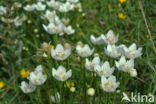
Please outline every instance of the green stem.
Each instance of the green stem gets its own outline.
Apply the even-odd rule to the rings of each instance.
[[[33,104],[35,104],[32,98],[32,94],[29,95],[29,96],[32,103]]]
[[[43,104],[41,95],[40,90],[40,85],[37,90],[37,94],[39,99],[39,103],[42,104]]]
[[[83,91],[84,95],[83,93],[84,99],[84,103],[87,104],[87,100],[86,89],[86,72],[84,71],[86,71],[84,67],[85,59],[81,58],[81,68],[83,80],[82,79],[83,83],[82,81],[83,87]]]

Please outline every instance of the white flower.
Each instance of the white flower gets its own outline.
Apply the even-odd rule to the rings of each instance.
[[[56,11],[52,11],[46,10],[46,12],[44,16],[46,19],[50,21],[54,19],[56,15]]]
[[[63,47],[62,44],[58,44],[55,49],[53,48],[52,47],[51,52],[52,58],[54,58],[56,60],[64,60],[68,58],[70,56],[71,52],[71,48],[69,47]]]
[[[34,4],[32,5],[26,5],[24,8],[23,6],[24,10],[29,11],[33,11],[35,9],[35,5]]]
[[[130,76],[135,77],[137,76],[137,72],[136,69],[131,69],[130,72]]]
[[[67,73],[66,70],[63,66],[60,65],[57,70],[54,68],[52,70],[52,74],[54,78],[61,81],[65,81],[66,80],[72,76],[72,73],[71,68]]]
[[[49,23],[48,26],[43,25],[43,27],[47,33],[48,32],[50,34],[62,34],[62,33],[64,29],[64,25],[62,24],[56,25],[53,23]]]
[[[51,96],[51,99],[53,103],[59,103],[60,101],[60,94],[58,92],[54,95],[56,96]]]
[[[124,55],[128,58],[137,58],[141,56],[142,54],[141,50],[142,52],[142,48],[137,49],[136,44],[134,43],[128,48],[125,46],[123,46]]]
[[[29,84],[24,81],[22,81],[21,84],[20,89],[21,87],[21,90],[25,93],[30,93],[34,91],[35,91],[36,87],[36,86],[31,83],[29,83]]]
[[[37,67],[34,72],[31,72],[29,77],[28,78],[31,83],[35,85],[41,85],[46,81],[47,77],[47,75],[43,74],[42,70],[42,66],[40,65],[38,66]]]
[[[107,56],[109,56],[113,58],[117,58],[121,56],[120,47],[116,47],[118,46],[108,44],[106,49],[105,47],[104,50]]]
[[[94,68],[97,73],[100,77],[104,76],[107,77],[111,75],[112,75],[112,74],[114,71],[114,67],[111,68],[108,61],[105,62],[101,65],[95,65],[95,67]]]
[[[64,30],[66,34],[70,35],[74,33],[75,32],[74,28],[73,30],[71,26],[67,26],[69,27],[65,27]]]
[[[17,27],[21,26],[23,22],[21,18],[20,20],[20,17],[16,17],[14,20],[14,23],[16,27]]]
[[[130,70],[134,68],[134,61],[135,60],[131,59],[127,61],[126,62],[125,56],[121,56],[118,62],[116,61],[115,60],[116,68],[117,66],[118,70],[121,70],[125,72],[130,72]]]
[[[40,2],[39,1],[36,5],[35,3],[35,9],[39,11],[44,11],[46,7],[46,5],[45,5]]]
[[[90,71],[95,71],[94,68],[95,65],[99,65],[100,64],[100,60],[99,56],[95,56],[97,57],[93,57],[95,58],[91,61],[88,60],[88,58],[86,58],[85,65],[86,69]]]
[[[107,78],[104,76],[101,77],[101,86],[104,91],[109,92],[114,92],[119,85],[121,83],[117,82],[116,81],[116,77],[112,75]]]
[[[7,13],[7,11],[5,7],[1,6],[0,7],[0,15],[3,15]]]
[[[60,2],[53,0],[49,0],[51,1],[47,1],[47,5],[50,7],[54,8],[55,9],[59,9],[59,8],[61,4]]]
[[[60,6],[58,10],[63,13],[65,13],[69,11],[74,9],[74,5],[69,2],[65,2],[67,3],[60,5]]]
[[[94,96],[95,92],[94,88],[90,88],[87,90],[87,94],[91,96]]]
[[[115,36],[115,35],[112,30],[109,30],[107,34],[106,35],[105,37],[104,35],[102,36],[105,42],[105,43],[110,44],[115,44],[118,40],[119,35]]]
[[[79,0],[66,0],[71,3],[75,3],[79,2]]]
[[[91,35],[90,38],[91,42],[95,45],[100,45],[104,44],[104,40],[103,37],[102,39],[103,35],[102,33],[100,36],[96,38],[96,37],[93,36],[95,35]]]
[[[94,48],[91,50],[89,46],[86,44],[83,46],[78,44],[76,47],[76,51],[79,56],[83,57],[87,57],[92,55],[94,51]]]

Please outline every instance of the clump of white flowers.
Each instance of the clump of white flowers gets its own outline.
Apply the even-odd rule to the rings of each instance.
[[[41,65],[38,65],[35,70],[34,72],[31,72],[29,78],[28,76],[29,84],[24,81],[21,82],[21,86],[20,87],[24,93],[30,93],[34,91],[35,91],[37,85],[41,85],[46,81],[47,77],[47,75],[43,73],[43,70]]]

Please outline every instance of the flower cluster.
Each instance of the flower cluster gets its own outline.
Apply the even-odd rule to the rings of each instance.
[[[29,77],[26,78],[29,80],[29,83],[28,83],[24,81],[21,82],[21,87],[20,85],[21,90],[25,93],[29,93],[33,92],[36,88],[37,85],[41,85],[46,81],[47,77],[47,76],[44,72],[43,74],[43,69],[41,65],[38,65],[35,70],[34,72],[31,72]]]
[[[123,44],[118,46],[114,44],[118,41],[119,35],[117,34],[116,36],[112,30],[109,30],[107,34],[106,35],[102,34],[98,37],[97,38],[92,35],[90,37],[91,42],[95,45],[102,45],[106,44],[107,46],[107,48],[104,48],[104,51],[106,55],[112,58],[114,58],[116,59],[120,57],[119,61],[115,61],[115,64],[118,70],[119,70],[130,73],[130,74],[132,77],[136,77],[137,76],[137,72],[135,68],[134,70],[134,59],[139,57],[142,55],[141,50],[142,52],[142,48],[137,49],[136,44],[134,43],[129,47],[128,48],[124,45]],[[87,70],[95,72],[101,77],[101,85],[104,91],[109,92],[115,91],[115,89],[119,86],[119,82],[116,82],[116,77],[112,75],[115,69],[115,67],[110,67],[110,65],[108,61],[103,62],[105,63],[100,62],[100,60],[99,56],[96,56],[92,59],[94,60],[89,61],[87,58],[86,61],[85,66]],[[126,61],[126,58],[128,58],[130,59]]]

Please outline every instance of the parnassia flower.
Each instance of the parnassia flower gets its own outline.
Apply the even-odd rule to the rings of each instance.
[[[106,49],[105,47],[104,49],[105,53],[108,57],[109,56],[113,58],[117,58],[121,56],[120,47],[116,47],[118,46],[108,44]]]
[[[68,26],[64,28],[64,32],[68,35],[70,35],[74,33],[76,31],[71,27],[73,26]]]
[[[3,15],[7,13],[7,11],[5,7],[1,6],[0,7],[0,15]]]
[[[104,91],[109,92],[114,92],[119,85],[121,83],[117,82],[116,81],[116,77],[112,75],[107,78],[104,76],[101,77],[101,86]]]
[[[62,34],[64,31],[64,25],[61,23],[57,25],[53,23],[49,23],[47,26],[43,24],[43,26],[44,30],[50,34],[54,35],[55,34]]]
[[[47,6],[41,3],[43,2],[38,2],[37,4],[33,4],[35,5],[35,9],[39,11],[44,11],[46,7]]]
[[[92,61],[89,61],[87,57],[85,63],[85,68],[90,71],[95,71],[94,68],[95,65],[99,65],[100,64],[100,60],[99,56],[95,56]]]
[[[134,59],[140,57],[142,54],[142,48],[138,48],[138,50],[135,43],[134,43],[128,48],[125,46],[123,46],[123,54],[128,58],[133,58]]]
[[[20,89],[21,87],[21,90],[25,93],[30,93],[34,91],[35,91],[36,87],[36,86],[29,82],[30,83],[28,83],[24,81],[22,81],[21,84]]]
[[[80,41],[76,47],[76,50],[77,54],[81,57],[87,57],[92,55],[94,51],[94,48],[92,49],[91,50],[88,44],[83,45]]]
[[[34,11],[35,7],[35,5],[33,4],[31,5],[26,5],[24,8],[23,6],[24,10],[31,12],[29,11]]]
[[[103,38],[103,34],[100,35],[100,36],[96,38],[96,37],[93,36],[95,35],[91,35],[90,38],[91,42],[95,45],[101,45],[105,43]]]
[[[135,77],[137,76],[137,72],[135,68],[134,70],[134,59],[131,59],[126,61],[126,60],[125,56],[122,56],[119,61],[115,61],[116,66],[118,69],[119,70],[130,73],[130,76]]]
[[[100,64],[98,65],[99,64],[95,65],[95,67],[94,68],[97,73],[100,77],[104,76],[107,77],[111,75],[112,75],[112,74],[114,71],[114,67],[111,68],[109,62],[107,61],[105,62],[101,65]]]
[[[45,74],[43,74],[43,70],[41,65],[38,65],[35,70],[34,72],[31,72],[29,77],[28,78],[31,83],[35,85],[42,85],[46,80],[47,79],[47,75]]]
[[[58,44],[55,49],[53,48],[51,48],[51,54],[52,58],[54,58],[56,60],[64,60],[68,58],[70,56],[71,52],[71,48],[69,44],[67,42],[63,48],[62,44]]]
[[[107,36],[103,35],[102,34],[103,40],[104,38],[105,43],[110,44],[115,44],[118,40],[119,35],[117,33],[117,37],[112,30],[109,30],[107,34],[105,35]]]
[[[72,72],[70,69],[67,73],[66,70],[63,66],[60,65],[57,70],[54,68],[52,70],[52,74],[54,78],[60,81],[65,81],[72,76]]]

